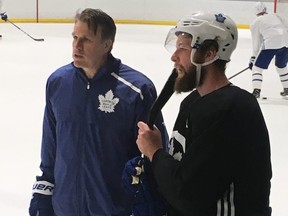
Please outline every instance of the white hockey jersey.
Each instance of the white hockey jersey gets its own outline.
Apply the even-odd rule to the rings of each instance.
[[[250,26],[251,33],[252,39],[253,51],[252,56],[257,56],[258,52],[264,49],[278,49],[284,47],[288,47],[288,25],[282,18],[275,14],[271,13],[272,14],[266,14],[259,16],[254,20]]]

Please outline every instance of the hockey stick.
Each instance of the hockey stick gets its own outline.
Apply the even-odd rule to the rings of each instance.
[[[248,67],[235,74],[228,78],[228,80],[229,80],[237,76],[242,73],[248,69],[250,68]]]
[[[30,35],[23,30],[15,24],[9,20],[7,18],[7,21],[13,25],[21,31],[31,38],[35,41],[44,41],[44,39],[42,38],[38,38],[40,39],[36,38],[35,38]]]
[[[159,113],[163,107],[172,95],[174,92],[174,84],[177,77],[178,76],[177,72],[178,71],[174,68],[168,79],[165,84],[159,95],[156,99],[151,108],[150,111],[148,119],[148,123],[147,123],[151,130],[152,128],[153,130],[153,125]]]
[[[159,113],[163,107],[172,95],[174,92],[174,84],[176,79],[178,75],[177,70],[174,68],[167,81],[166,82],[159,95],[154,102],[150,110],[147,123],[150,129],[153,129],[153,126]],[[144,154],[141,154],[141,157],[144,158]],[[143,165],[142,166],[142,170],[144,170]]]

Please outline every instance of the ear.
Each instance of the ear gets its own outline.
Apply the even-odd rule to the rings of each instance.
[[[110,39],[109,39],[105,41],[104,44],[104,48],[106,52],[110,52],[112,48],[113,44],[113,41]]]
[[[214,59],[215,55],[216,57],[217,51],[214,47],[211,47],[206,53],[205,55],[206,61],[210,61],[210,60]]]

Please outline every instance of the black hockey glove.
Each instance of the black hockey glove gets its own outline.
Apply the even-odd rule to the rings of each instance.
[[[8,20],[8,16],[7,16],[6,12],[0,14],[2,20],[4,20],[6,22]]]
[[[249,65],[249,69],[252,70],[254,64],[255,58],[255,56],[253,56],[250,58]]]
[[[125,191],[130,194],[134,196],[136,201],[133,205],[132,210],[132,216],[162,216],[166,214],[166,202],[158,191],[157,189],[157,185],[152,172],[151,163],[146,159],[144,159],[139,156],[128,161],[126,164],[122,174],[122,184]]]
[[[54,184],[50,183],[50,182],[43,180],[42,181],[43,177],[37,176],[36,181],[33,186],[32,193],[33,193],[32,198],[30,202],[29,213],[30,216],[54,216],[54,211],[52,205],[52,193],[53,195]]]

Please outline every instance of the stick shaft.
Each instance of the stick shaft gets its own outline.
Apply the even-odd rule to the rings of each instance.
[[[237,76],[245,71],[249,69],[249,67],[248,67],[244,69],[235,74],[228,78],[228,80],[229,80]]]
[[[174,84],[178,74],[177,75],[177,70],[174,68],[168,79],[165,84],[159,95],[156,99],[150,110],[149,116],[148,119],[148,123],[147,123],[150,128],[153,129],[153,125],[155,122],[159,113],[163,107],[172,95],[174,92]]]
[[[14,23],[12,22],[8,19],[6,20],[10,23],[25,34],[29,37],[36,41],[44,41],[44,39],[40,38],[42,39],[38,39],[33,37],[23,30],[18,26]]]

